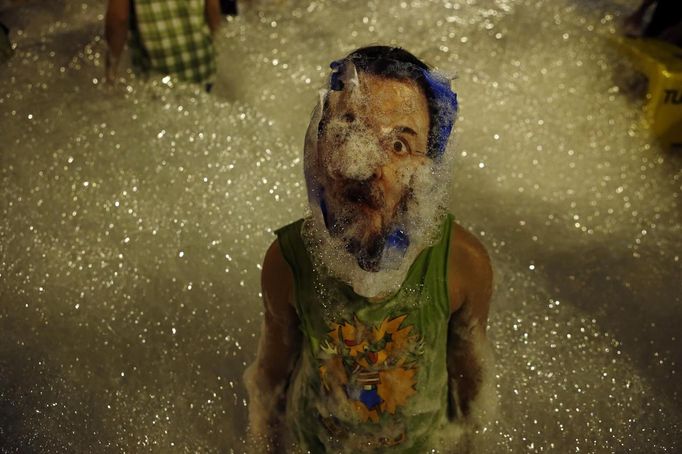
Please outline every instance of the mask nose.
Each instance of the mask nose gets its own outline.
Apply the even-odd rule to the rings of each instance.
[[[382,168],[386,161],[386,154],[376,136],[367,128],[360,125],[355,121],[350,123],[344,122],[342,134],[343,140],[340,140],[336,148],[329,157],[328,168],[329,174],[335,177],[361,181],[376,179],[381,177]]]

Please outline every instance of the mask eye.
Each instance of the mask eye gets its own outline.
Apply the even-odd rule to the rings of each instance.
[[[403,154],[410,152],[410,148],[406,141],[405,141],[401,139],[397,138],[393,140],[392,148],[393,152],[400,155]]]

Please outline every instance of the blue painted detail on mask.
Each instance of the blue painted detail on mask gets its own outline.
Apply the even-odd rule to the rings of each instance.
[[[448,140],[453,128],[455,118],[458,108],[457,94],[452,91],[449,80],[441,75],[425,70],[421,70],[423,76],[430,88],[432,95],[436,103],[436,113],[431,120],[435,123],[430,135],[430,140],[432,144],[429,151],[429,156],[436,159],[440,158],[444,154]]]
[[[410,244],[409,236],[403,228],[396,228],[387,236],[382,255],[381,267],[384,269],[396,269],[400,268],[401,263]]]
[[[409,247],[410,241],[408,235],[401,228],[397,228],[388,236],[386,242],[388,247],[393,248],[404,251]]]
[[[330,89],[334,91],[340,91],[344,89],[344,84],[341,78],[343,74],[344,66],[343,60],[336,60],[331,63],[330,67],[332,71],[330,78]]]

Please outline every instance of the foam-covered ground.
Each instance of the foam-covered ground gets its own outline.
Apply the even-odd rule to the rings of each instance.
[[[132,79],[116,87],[103,86],[102,0],[0,1],[0,19],[11,27],[17,53],[0,70],[0,452],[242,452],[246,421],[246,397],[240,374],[254,356],[260,325],[259,266],[275,228],[306,214],[306,201],[302,173],[302,148],[305,129],[330,61],[366,43],[400,44],[442,70],[455,74],[460,103],[451,211],[487,245],[494,263],[497,283],[488,327],[497,358],[498,421],[481,440],[481,452],[679,452],[682,411],[678,365],[682,359],[680,157],[660,151],[640,125],[639,106],[618,91],[612,77],[623,69],[608,40],[629,2],[549,0],[386,1],[292,0],[243,2],[241,16],[226,23],[219,36],[219,76],[214,96]]]

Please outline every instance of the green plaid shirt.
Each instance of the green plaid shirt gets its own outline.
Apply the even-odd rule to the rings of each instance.
[[[216,70],[215,54],[211,34],[205,18],[205,0],[131,0],[132,5],[131,16],[131,39],[130,44],[133,66],[144,72],[154,72],[176,76],[182,80],[200,83],[212,83]]]

